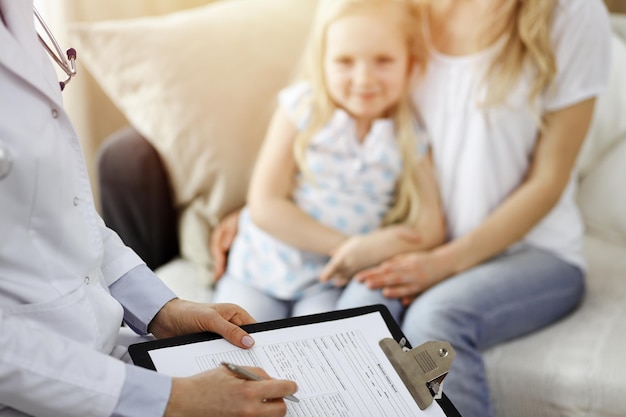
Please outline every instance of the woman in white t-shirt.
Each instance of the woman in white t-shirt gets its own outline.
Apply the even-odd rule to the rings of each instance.
[[[573,166],[589,125],[596,97],[608,81],[610,27],[606,10],[601,0],[422,0],[428,16],[430,58],[426,74],[413,95],[429,135],[448,228],[448,241],[434,250],[397,256],[376,267],[358,273],[343,294],[338,306],[342,308],[384,301],[403,322],[403,331],[414,346],[428,340],[449,340],[457,352],[453,367],[446,379],[445,391],[464,417],[489,417],[494,415],[482,358],[482,350],[548,325],[576,308],[584,292],[585,264],[582,251],[583,224],[575,202],[576,174]]]
[[[403,330],[413,346],[428,340],[449,340],[457,354],[451,372],[446,378],[445,391],[464,417],[489,417],[494,415],[482,359],[483,349],[549,325],[574,309],[583,297],[585,266],[582,251],[582,222],[574,200],[576,184],[575,161],[590,123],[596,98],[608,81],[610,30],[607,12],[601,0],[420,0],[426,10],[431,53],[428,68],[413,96],[430,138],[448,229],[448,242],[430,251],[406,253],[355,275],[341,297],[339,308],[383,302],[403,321]],[[236,231],[236,216],[228,216],[213,234],[212,249],[218,276],[223,270],[226,252]],[[339,259],[331,259],[332,268],[323,271],[327,276],[348,271]]]

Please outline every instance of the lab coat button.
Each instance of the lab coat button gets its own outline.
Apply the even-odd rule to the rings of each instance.
[[[89,276],[85,276],[84,281],[85,285],[89,285],[90,283],[90,278]]]
[[[59,116],[57,109],[52,108],[51,113],[52,117],[56,119],[57,117],[58,119],[58,114]]]
[[[79,198],[78,197],[74,197],[73,201],[73,205],[76,206],[78,206],[79,202]]]
[[[0,142],[0,179],[2,179],[8,175],[11,170],[12,164],[12,158],[7,148],[5,148]]]

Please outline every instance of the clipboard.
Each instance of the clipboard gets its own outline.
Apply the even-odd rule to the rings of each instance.
[[[447,396],[440,390],[441,382],[447,373],[455,351],[445,342],[428,342],[412,350],[399,326],[383,304],[361,307],[258,323],[241,326],[250,334],[336,321],[374,314],[381,317],[392,338],[380,339],[378,348],[382,350],[421,409],[436,401],[447,417],[462,417]],[[168,349],[223,339],[220,335],[208,332],[194,334],[133,344],[129,346],[129,354],[134,364],[149,369],[158,371],[152,356]],[[438,367],[436,362],[443,365]]]

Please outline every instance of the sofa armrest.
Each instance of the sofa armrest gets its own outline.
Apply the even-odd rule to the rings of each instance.
[[[151,144],[132,127],[127,127],[112,134],[104,142],[97,155],[97,167],[103,220],[108,226],[119,234],[125,244],[135,250],[151,269],[159,267],[178,255],[179,251],[177,224],[177,212],[174,206],[171,188],[167,173],[158,154]]]

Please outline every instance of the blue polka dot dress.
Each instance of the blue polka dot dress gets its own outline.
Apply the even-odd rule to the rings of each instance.
[[[338,108],[328,124],[312,138],[306,152],[309,176],[298,175],[293,195],[295,204],[317,221],[348,235],[367,233],[379,227],[385,214],[391,207],[396,183],[402,168],[402,160],[394,132],[394,125],[391,119],[380,119],[374,122],[368,135],[360,143],[356,134],[355,121],[344,111]],[[274,238],[259,228],[252,221],[248,212],[245,208],[240,217],[239,232],[231,250],[226,274],[229,278],[240,280],[281,300],[297,300],[320,284],[317,278],[329,257],[296,249]],[[310,110],[309,102],[310,90],[308,84],[297,84],[282,91],[279,95],[279,104],[300,130],[306,126]]]

